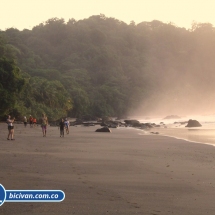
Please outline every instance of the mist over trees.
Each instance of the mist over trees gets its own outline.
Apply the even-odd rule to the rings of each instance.
[[[141,115],[152,114],[192,113],[190,112],[207,113],[212,112],[215,104],[214,86],[215,78],[215,29],[210,23],[194,23],[189,30],[155,20],[151,22],[133,23],[128,24],[113,18],[109,18],[102,14],[78,21],[71,19],[66,23],[64,19],[52,18],[30,30],[26,29],[22,31],[12,28],[0,32],[0,70],[1,116],[10,113],[20,116],[30,114],[39,117],[44,111],[53,121],[63,116],[80,117],[84,115],[88,115],[100,117],[105,116],[114,116],[123,117],[129,114]]]

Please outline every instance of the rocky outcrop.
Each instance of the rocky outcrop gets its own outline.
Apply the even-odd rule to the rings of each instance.
[[[108,124],[102,122],[100,125],[103,126],[108,126]]]
[[[153,128],[153,125],[150,123],[146,123],[142,124],[147,127],[145,128]]]
[[[118,126],[119,125],[111,124],[107,126],[110,128],[117,128]]]
[[[95,126],[95,124],[94,123],[86,122],[88,123],[83,123],[84,126]]]
[[[134,127],[141,127],[141,123],[137,120],[125,120],[123,121],[127,124],[126,125]]]
[[[188,122],[188,124],[184,127],[201,127],[202,125],[196,120],[192,120],[191,118]]]

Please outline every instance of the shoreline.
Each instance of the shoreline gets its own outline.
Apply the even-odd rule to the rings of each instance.
[[[196,143],[205,144],[215,146],[215,129],[209,128],[168,128],[152,128],[154,129],[150,129],[154,132],[159,132],[159,135],[170,137]]]
[[[162,128],[164,127],[155,127],[147,129],[143,129],[134,127],[118,127],[118,129],[126,130],[130,129],[134,129],[140,131],[146,135],[156,135],[150,132],[158,132],[157,136],[158,135],[174,138],[181,140],[184,140],[190,142],[204,144],[208,145],[215,146],[215,128],[205,127],[195,127],[191,128],[181,127],[173,127],[173,125],[170,125],[170,127]],[[15,126],[23,126],[23,123],[14,123]],[[58,126],[50,126],[50,125],[47,127],[52,128],[58,128]],[[4,122],[0,122],[0,125],[6,125],[6,123]],[[102,126],[98,126],[101,124],[95,124],[92,128],[97,126],[102,127]],[[85,124],[84,123],[80,125],[75,125],[78,126],[84,126]],[[35,126],[40,128],[40,124],[35,124],[37,125]],[[116,128],[109,128],[114,130]],[[29,127],[29,124],[27,124],[27,127]],[[74,126],[70,126],[71,128]],[[192,134],[189,133],[193,132],[192,133]]]
[[[123,130],[129,129],[133,129],[137,131],[141,131],[137,134],[141,135],[158,135],[166,137],[174,138],[179,140],[183,140],[189,142],[201,144],[207,144],[205,145],[215,146],[215,129],[211,128],[171,128],[173,127],[167,128],[156,128],[156,127],[148,129],[144,129],[132,127],[122,128],[124,127],[120,128],[117,129],[125,129]],[[189,132],[193,132],[193,134],[189,136]],[[208,141],[209,138],[212,141]],[[209,132],[210,132],[210,134],[206,134]]]
[[[213,214],[215,208],[213,199],[215,189],[214,172],[215,160],[215,152],[214,147],[208,145],[189,142],[159,135],[139,135],[140,129],[111,129],[113,133],[105,133],[95,132],[97,126],[88,127],[84,126],[70,127],[70,133],[63,138],[59,138],[59,131],[57,127],[48,127],[46,138],[42,137],[41,127],[31,128],[20,125],[15,125],[15,141],[6,141],[7,127],[0,124],[1,134],[0,138],[1,150],[1,162],[0,183],[8,190],[44,190],[61,190],[65,192],[65,200],[60,203],[5,203],[0,208],[0,213],[6,215],[14,214],[19,215],[37,214],[48,215],[68,214],[85,215],[89,214],[96,215],[106,214],[117,215],[146,214],[166,215],[171,214],[179,215],[184,214],[193,214],[198,215]]]

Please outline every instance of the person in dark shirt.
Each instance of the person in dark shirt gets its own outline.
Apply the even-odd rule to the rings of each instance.
[[[31,129],[33,126],[33,118],[30,114],[29,121],[29,122]]]
[[[8,133],[9,131],[8,135],[7,140],[10,140],[10,138],[11,136],[11,140],[16,140],[14,138],[14,128],[13,123],[15,120],[15,118],[11,119],[11,116],[9,115],[7,120],[8,128]]]
[[[60,137],[64,137],[64,130],[65,124],[64,123],[64,119],[61,119],[60,124],[59,122],[60,132]]]

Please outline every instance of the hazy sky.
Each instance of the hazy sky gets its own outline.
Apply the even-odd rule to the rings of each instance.
[[[4,30],[11,27],[17,28],[21,30],[25,28],[29,29],[53,17],[62,18],[66,21],[70,18],[74,18],[77,20],[87,18],[93,15],[105,14],[108,17],[113,17],[129,24],[133,19],[137,23],[144,21],[158,20],[167,23],[171,22],[180,27],[190,28],[193,21],[204,23],[209,22],[215,26],[215,16],[214,12],[215,4],[215,0],[0,0],[1,11],[0,12],[0,29]]]

